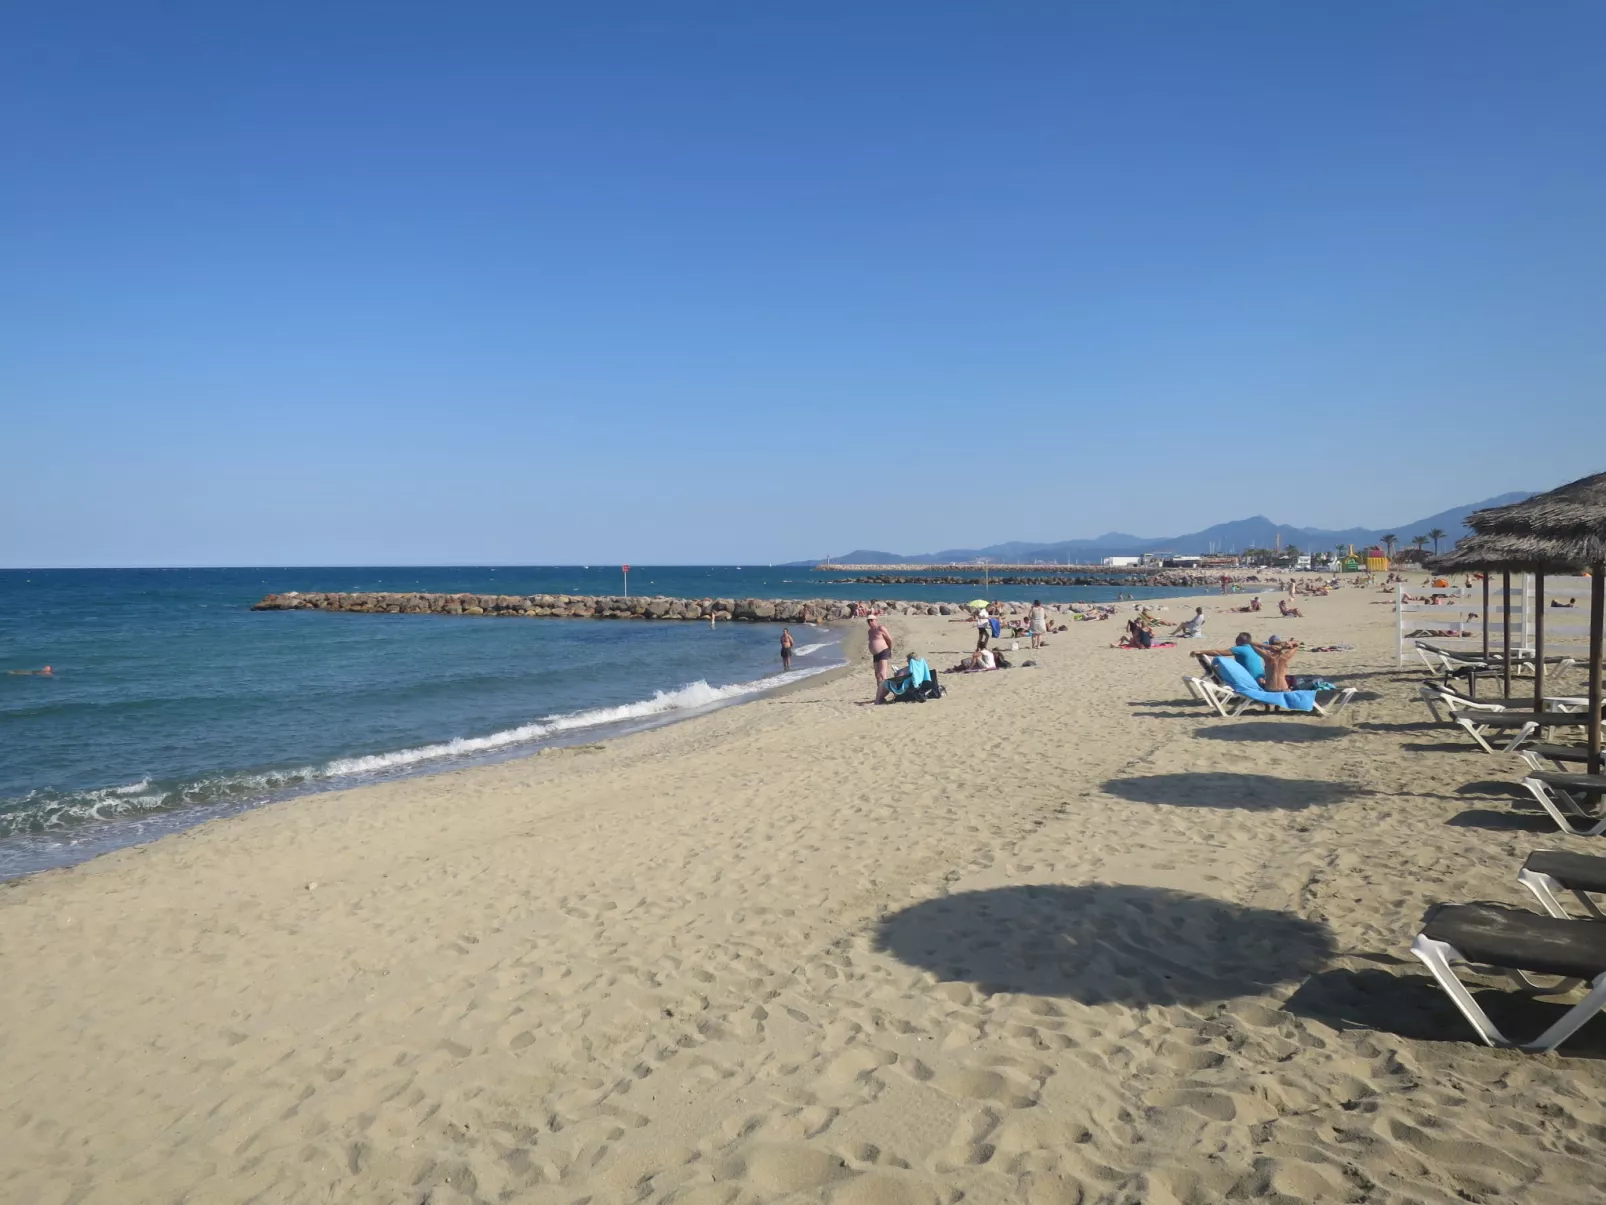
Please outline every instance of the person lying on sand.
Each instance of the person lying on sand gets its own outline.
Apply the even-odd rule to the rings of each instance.
[[[1279,608],[1281,615],[1285,618],[1303,617],[1302,612],[1299,608],[1289,606],[1286,600],[1279,600]]]
[[[961,673],[980,672],[997,668],[997,655],[992,649],[978,649],[945,672],[954,673]]]

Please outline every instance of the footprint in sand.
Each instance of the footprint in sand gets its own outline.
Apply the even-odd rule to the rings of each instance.
[[[1009,1109],[1024,1108],[1036,1103],[1037,1095],[1034,1089],[996,1070],[980,1069],[962,1069],[963,1070],[941,1072],[931,1080],[932,1086],[954,1097],[987,1101]]]
[[[740,1181],[742,1187],[765,1200],[785,1194],[813,1191],[850,1178],[854,1175],[843,1157],[828,1150],[797,1144],[756,1144],[726,1162],[723,1169],[723,1178]]]

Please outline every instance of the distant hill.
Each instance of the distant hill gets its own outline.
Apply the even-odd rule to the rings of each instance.
[[[1035,561],[1092,562],[1106,556],[1131,555],[1160,551],[1182,554],[1234,552],[1253,547],[1294,546],[1306,551],[1322,551],[1349,544],[1363,546],[1378,543],[1384,534],[1395,534],[1404,546],[1413,537],[1439,527],[1448,534],[1439,543],[1443,551],[1469,532],[1464,521],[1467,515],[1480,509],[1511,504],[1532,496],[1532,491],[1517,491],[1457,507],[1417,520],[1378,529],[1357,528],[1333,530],[1282,525],[1262,516],[1221,523],[1196,532],[1152,539],[1114,531],[1095,537],[1050,543],[1008,542],[980,548],[955,548],[931,553],[907,554],[861,549],[830,558],[837,563],[863,564],[967,562],[982,558],[1011,564]]]

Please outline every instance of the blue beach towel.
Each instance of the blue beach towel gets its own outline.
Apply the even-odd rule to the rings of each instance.
[[[1316,691],[1296,690],[1280,692],[1271,692],[1262,688],[1235,658],[1217,656],[1214,660],[1216,672],[1220,679],[1239,694],[1258,702],[1270,704],[1290,711],[1311,712],[1315,709]]]
[[[930,680],[931,674],[928,663],[922,658],[911,658],[907,664],[909,677],[889,681],[888,686],[890,693],[900,697],[910,691],[917,689]]]

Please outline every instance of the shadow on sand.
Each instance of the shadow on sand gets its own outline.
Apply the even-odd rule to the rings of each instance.
[[[971,982],[987,993],[1009,992],[1068,998],[1088,1004],[1161,1005],[1202,1003],[1260,994],[1301,976],[1330,957],[1334,945],[1326,926],[1285,913],[1245,907],[1200,895],[1156,887],[1093,884],[1078,886],[1024,886],[965,892],[919,903],[882,919],[876,930],[877,948],[943,979]]]
[[[1194,734],[1197,738],[1222,741],[1269,742],[1277,743],[1318,742],[1342,738],[1349,730],[1339,726],[1313,726],[1281,720],[1266,721],[1230,722],[1198,728]]]
[[[1445,821],[1448,826],[1506,832],[1558,833],[1556,823],[1540,811],[1498,811],[1487,809],[1468,809]]]
[[[1282,1006],[1284,1011],[1342,1030],[1380,1031],[1416,1041],[1482,1046],[1481,1040],[1444,993],[1414,960],[1376,959],[1398,964],[1397,969],[1331,969],[1311,976]],[[1470,982],[1473,997],[1506,1036],[1529,1041],[1562,1016],[1569,1006],[1494,987],[1482,987]],[[1606,1059],[1606,1019],[1598,1015],[1563,1045],[1558,1053],[1571,1057]]]
[[[1155,775],[1107,780],[1102,787],[1105,792],[1133,802],[1191,807],[1268,811],[1273,810],[1293,810],[1328,805],[1372,793],[1364,788],[1341,782],[1307,779],[1286,779],[1267,775],[1219,772],[1194,772]]]

